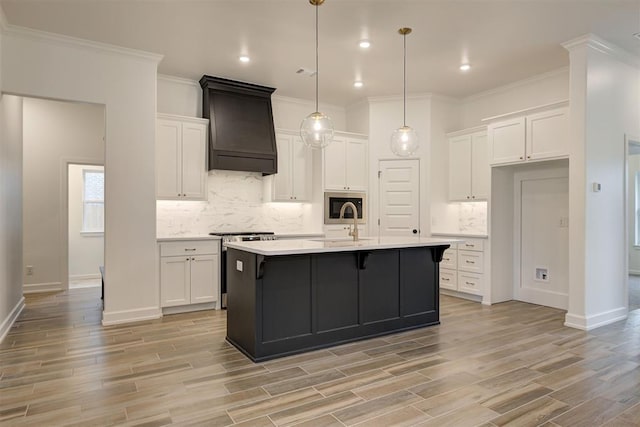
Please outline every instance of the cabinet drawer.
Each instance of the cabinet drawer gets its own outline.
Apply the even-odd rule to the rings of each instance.
[[[468,272],[479,273],[483,273],[484,254],[481,252],[477,252],[465,250],[458,250],[458,270]]]
[[[443,258],[440,264],[441,268],[450,269],[456,270],[457,266],[457,251],[452,249],[448,249],[443,253]]]
[[[455,270],[440,269],[440,275],[439,284],[441,288],[453,290],[457,290],[457,274]]]
[[[458,272],[458,291],[479,295],[483,295],[483,275],[479,274],[470,273],[464,272]]]
[[[465,242],[458,245],[458,248],[470,251],[484,251],[484,240],[482,239],[469,238],[465,238]]]
[[[160,243],[160,256],[200,255],[205,254],[218,254],[220,250],[220,241],[214,240],[209,241],[188,241],[166,242]]]

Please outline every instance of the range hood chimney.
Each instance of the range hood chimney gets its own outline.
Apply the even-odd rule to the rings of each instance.
[[[209,158],[209,170],[216,169],[260,172],[264,175],[277,174],[277,153],[272,108],[271,95],[276,89],[263,86],[204,75],[200,81],[203,92],[203,117],[210,119]]]

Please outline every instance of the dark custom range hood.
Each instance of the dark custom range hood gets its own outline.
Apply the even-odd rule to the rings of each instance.
[[[277,173],[277,153],[271,101],[271,95],[276,89],[263,86],[204,75],[200,81],[203,92],[203,117],[210,119],[209,158],[209,170],[214,169],[260,172],[264,175]]]

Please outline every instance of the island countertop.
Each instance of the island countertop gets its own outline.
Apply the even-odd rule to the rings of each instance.
[[[246,242],[233,242],[225,243],[226,247],[266,256],[337,252],[405,248],[449,245],[463,242],[463,240],[416,237],[363,237],[354,242],[351,238],[334,238],[295,240],[256,241]]]

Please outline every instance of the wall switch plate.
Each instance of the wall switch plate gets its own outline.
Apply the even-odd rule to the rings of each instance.
[[[548,282],[549,280],[549,276],[548,269],[543,267],[536,267],[535,272],[535,280],[538,281]]]
[[[236,262],[236,270],[242,272],[243,270],[243,262],[238,260]]]
[[[26,268],[26,275],[30,276],[33,275],[33,266],[31,265],[27,265]]]
[[[593,186],[593,192],[600,192],[601,190],[601,184],[596,182],[594,182],[592,186]]]

